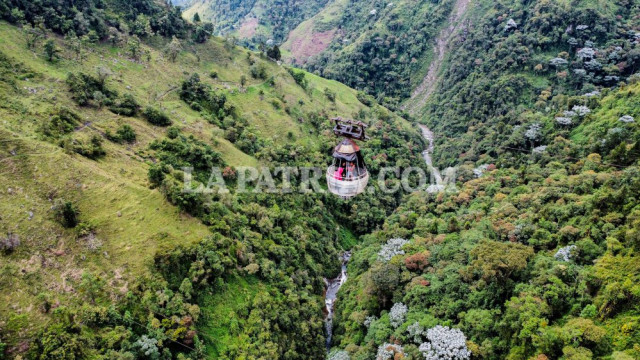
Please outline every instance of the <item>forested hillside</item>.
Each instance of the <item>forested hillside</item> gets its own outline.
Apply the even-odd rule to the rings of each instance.
[[[427,103],[425,111],[417,113],[417,118],[432,125],[439,138],[435,159],[442,166],[469,161],[476,162],[485,157],[496,162],[501,151],[512,151],[512,156],[517,157],[519,149],[530,149],[548,144],[555,136],[551,130],[557,117],[566,117],[563,112],[577,106],[590,105],[591,99],[623,84],[640,69],[640,6],[636,2],[592,1],[570,2],[542,1],[523,3],[493,1],[477,3],[469,15],[469,27],[452,45],[437,90]],[[531,126],[538,126],[541,130],[532,137],[524,136]],[[579,121],[580,115],[566,126],[575,126]]]
[[[184,17],[191,19],[196,17],[213,23],[217,35],[235,34],[241,39],[249,40],[244,44],[255,46],[270,41],[279,44],[285,41],[290,31],[296,28],[301,22],[317,13],[329,0],[309,0],[305,1],[283,0],[252,0],[248,1],[234,0],[213,1],[203,0],[191,0],[181,5],[185,8]]]
[[[227,28],[221,32],[245,39],[248,45],[257,46],[270,38],[259,31],[246,31],[252,22],[274,25],[270,18],[279,17],[286,19],[273,30],[278,35],[272,38],[283,50],[283,57],[286,61],[302,66],[319,75],[337,80],[376,96],[379,101],[391,107],[397,107],[399,102],[409,96],[412,88],[418,85],[425,74],[432,56],[433,41],[454,9],[456,1],[452,0],[418,2],[401,0],[392,2],[351,0],[332,0],[323,2],[309,2],[309,7],[302,16],[285,6],[269,4],[267,12],[254,11],[248,16],[247,2],[228,7],[216,1],[197,1],[190,4],[185,14],[188,19],[197,12],[203,19],[209,19]]]
[[[335,346],[334,359],[349,355],[351,359],[442,358],[448,353],[456,354],[454,359],[476,358],[491,359],[636,359],[640,357],[639,304],[640,267],[638,233],[640,130],[636,121],[640,115],[640,79],[634,76],[630,83],[604,95],[591,97],[586,106],[566,109],[582,115],[567,114],[551,120],[545,129],[551,140],[544,146],[520,153],[516,159],[507,151],[499,151],[500,166],[490,162],[483,166],[464,165],[458,169],[458,188],[456,192],[430,194],[423,192],[412,195],[386,222],[382,230],[363,237],[363,242],[355,248],[349,267],[350,279],[342,289],[336,312]]]
[[[9,358],[48,359],[270,358],[305,359],[325,357],[323,279],[339,272],[338,252],[351,247],[357,235],[378,227],[399,203],[401,194],[364,195],[349,203],[325,194],[195,194],[183,192],[183,166],[194,166],[193,187],[208,180],[210,166],[221,166],[232,191],[239,176],[237,166],[327,165],[334,140],[328,117],[339,115],[366,121],[375,140],[368,143],[364,155],[373,174],[387,164],[421,165],[422,139],[416,128],[366,97],[338,83],[297,70],[281,67],[261,54],[235,47],[229,40],[201,38],[200,26],[173,18],[180,28],[155,27],[177,10],[150,2],[133,2],[128,11],[117,3],[92,2],[67,8],[47,3],[4,2],[2,17],[12,22],[0,22],[0,182],[0,356]],[[86,29],[78,19],[92,14]]]

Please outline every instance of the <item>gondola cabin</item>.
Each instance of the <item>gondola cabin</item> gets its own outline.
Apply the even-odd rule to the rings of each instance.
[[[330,192],[345,199],[351,198],[363,192],[367,185],[369,178],[369,174],[366,168],[364,160],[360,152],[360,149],[355,140],[365,141],[369,138],[365,135],[366,124],[340,118],[334,118],[335,126],[333,130],[335,135],[343,138],[334,149],[333,154],[333,161],[332,165],[328,167],[326,175],[328,188]]]

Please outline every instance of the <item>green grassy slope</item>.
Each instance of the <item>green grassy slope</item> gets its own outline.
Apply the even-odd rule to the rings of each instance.
[[[70,97],[65,80],[69,72],[84,72],[94,74],[98,66],[107,67],[113,74],[107,81],[109,87],[121,93],[132,94],[143,106],[150,105],[164,109],[179,129],[211,145],[230,166],[266,164],[266,160],[244,153],[222,136],[222,130],[206,121],[179,98],[177,90],[190,73],[200,73],[204,82],[224,93],[259,137],[281,145],[299,146],[316,153],[324,153],[326,143],[333,140],[333,134],[320,132],[306,120],[309,113],[351,117],[368,108],[357,100],[355,91],[341,84],[308,74],[308,91],[298,86],[286,70],[253,54],[255,61],[264,65],[276,84],[270,87],[262,80],[252,79],[246,50],[228,47],[218,38],[201,45],[191,45],[179,55],[175,63],[169,61],[162,50],[166,40],[156,38],[147,40],[155,46],[142,46],[149,51],[149,59],[134,61],[127,58],[125,49],[104,44],[88,45],[86,59],[79,62],[64,40],[49,34],[61,50],[61,58],[53,63],[46,61],[40,46],[28,51],[23,30],[0,22],[0,51],[5,59],[0,90],[0,235],[17,234],[21,243],[14,252],[0,255],[0,327],[4,333],[19,335],[10,339],[12,347],[28,341],[49,322],[50,316],[39,310],[43,297],[56,307],[70,304],[79,299],[77,289],[84,271],[97,274],[107,281],[104,289],[115,302],[152,271],[153,256],[160,250],[197,243],[211,232],[201,221],[183,213],[169,204],[161,193],[149,187],[147,172],[153,159],[148,147],[152,140],[165,137],[166,129],[151,125],[142,118],[118,116],[104,108],[78,107]],[[66,106],[79,114],[82,122],[68,137],[87,140],[92,135],[102,136],[124,124],[130,125],[137,134],[136,143],[123,145],[104,140],[105,156],[95,161],[69,152],[43,137],[40,130],[57,106]],[[93,230],[93,239],[75,229],[65,229],[54,220],[52,206],[57,199],[72,201],[79,209],[81,222]],[[336,93],[336,102],[330,102],[324,94],[326,88]],[[254,283],[238,280],[243,288],[253,292]],[[239,83],[243,75],[249,80],[244,88]],[[207,75],[212,72],[219,74],[215,80]],[[415,132],[403,121],[405,130]],[[215,316],[224,315],[213,309]]]

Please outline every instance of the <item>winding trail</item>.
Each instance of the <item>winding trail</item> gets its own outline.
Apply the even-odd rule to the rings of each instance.
[[[463,22],[461,20],[466,11],[471,0],[457,0],[445,27],[440,32],[436,38],[433,51],[434,57],[429,67],[427,74],[417,88],[412,92],[411,97],[405,104],[404,109],[415,116],[417,111],[423,108],[428,98],[432,95],[436,88],[437,82],[437,78],[443,64],[448,45],[455,35],[462,27]]]

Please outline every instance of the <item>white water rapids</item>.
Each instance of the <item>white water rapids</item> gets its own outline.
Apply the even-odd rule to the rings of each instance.
[[[428,146],[422,153],[424,159],[426,163],[427,167],[431,174],[432,182],[431,180],[431,185],[427,187],[427,192],[431,193],[435,193],[441,191],[445,189],[445,184],[443,180],[440,172],[437,168],[433,166],[431,155],[434,150],[434,134],[426,125],[418,124],[423,136],[428,142]],[[447,174],[445,171],[445,175]]]
[[[327,315],[325,321],[325,326],[327,334],[326,345],[327,351],[330,350],[332,338],[332,323],[334,311],[334,305],[339,289],[347,281],[347,264],[351,256],[351,252],[345,252],[340,257],[342,263],[340,275],[333,279],[324,279],[326,286],[325,303]]]

